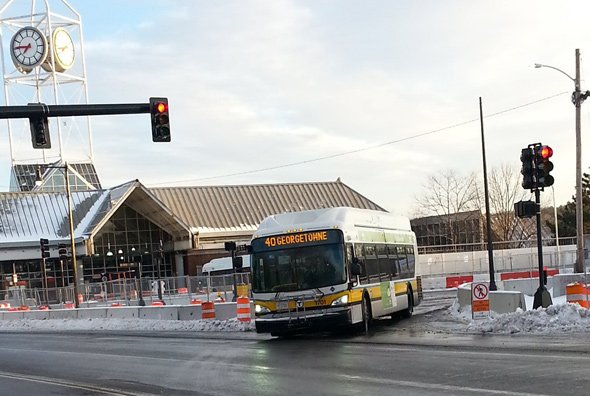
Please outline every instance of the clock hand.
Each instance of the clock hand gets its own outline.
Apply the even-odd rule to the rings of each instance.
[[[17,46],[13,48],[16,49],[24,49],[23,53],[26,53],[28,49],[32,48],[30,43],[28,45],[24,46]]]

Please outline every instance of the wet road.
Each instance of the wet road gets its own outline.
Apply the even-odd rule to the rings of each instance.
[[[590,372],[590,336],[541,337],[537,336],[485,336],[421,333],[417,325],[428,315],[419,315],[411,320],[392,320],[380,321],[371,335],[312,335],[287,339],[274,339],[252,333],[178,334],[169,333],[137,334],[112,332],[107,334],[28,334],[0,333],[0,394],[120,395],[139,394],[180,395],[369,395],[542,395],[585,394]],[[420,309],[428,311],[428,303]]]

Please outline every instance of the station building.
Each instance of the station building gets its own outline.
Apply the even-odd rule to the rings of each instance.
[[[50,255],[45,264],[49,287],[67,286],[73,282],[73,271],[70,258],[59,258],[58,247],[61,243],[70,246],[70,220],[63,168],[67,166],[71,191],[73,234],[80,278],[86,283],[130,277],[137,277],[140,271],[143,277],[198,275],[203,264],[217,257],[225,256],[224,243],[232,240],[240,244],[248,243],[262,219],[272,214],[329,207],[346,206],[377,210],[384,209],[340,181],[276,184],[147,188],[137,179],[111,188],[102,188],[92,164],[65,164],[60,162],[40,167],[36,165],[14,165],[11,176],[11,191],[0,193],[0,291],[11,285],[15,273],[18,284],[29,288],[43,287],[43,277],[40,238],[49,239]],[[43,181],[38,181],[38,167]]]

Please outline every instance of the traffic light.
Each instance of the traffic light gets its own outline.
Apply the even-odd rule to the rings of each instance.
[[[32,143],[34,149],[51,149],[51,143],[48,122],[48,117],[33,117],[29,118]]]
[[[550,174],[554,167],[552,162],[548,159],[553,155],[553,149],[549,146],[544,145],[540,145],[535,147],[535,171],[536,187],[539,188],[549,187],[554,184],[554,178]]]
[[[40,242],[41,258],[46,258],[50,257],[49,247],[49,243],[48,239],[42,238],[41,237]]]
[[[67,257],[67,245],[62,243],[61,243],[59,244],[58,245],[58,253],[60,258],[62,259],[66,259]]]
[[[153,142],[171,142],[169,114],[168,98],[150,98],[150,108],[152,131],[152,138]]]
[[[533,161],[533,150],[528,147],[522,149],[520,158],[522,163],[521,173],[523,176],[522,187],[525,189],[531,189],[535,188],[534,174]]]

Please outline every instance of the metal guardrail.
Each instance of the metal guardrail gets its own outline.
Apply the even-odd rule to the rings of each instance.
[[[233,274],[216,276],[190,276],[162,278],[122,279],[103,282],[83,284],[79,286],[79,297],[80,307],[92,307],[109,306],[113,304],[134,305],[139,305],[142,300],[147,305],[159,300],[158,280],[162,286],[161,293],[163,302],[167,304],[189,303],[194,299],[205,301],[219,300],[232,301],[233,297]],[[75,295],[73,286],[50,288],[46,289],[42,288],[28,289],[21,286],[0,292],[0,301],[7,301],[13,306],[38,306],[42,305],[59,306],[69,303],[73,303]],[[235,275],[239,293],[250,289],[250,278],[248,273],[240,273]]]

